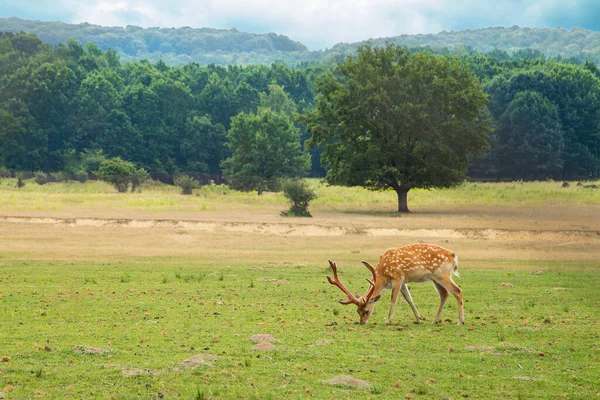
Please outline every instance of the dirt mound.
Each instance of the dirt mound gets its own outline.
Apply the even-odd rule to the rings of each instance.
[[[269,334],[258,334],[251,336],[247,339],[254,343],[259,343],[263,342],[272,343],[276,343],[278,340],[273,336]]]
[[[354,378],[350,376],[342,375],[323,381],[324,384],[333,385],[337,385],[356,388],[363,389],[372,387],[372,384],[366,381]]]
[[[212,363],[209,361],[213,361],[217,359],[217,357],[211,354],[198,354],[194,356],[183,361],[177,366],[173,369],[176,371],[188,369],[192,369],[196,368],[200,366],[212,366]]]
[[[277,348],[274,344],[267,342],[261,342],[252,347],[253,350],[262,351],[267,351],[274,350]]]
[[[273,336],[269,334],[257,334],[247,338],[252,342],[257,344],[251,348],[254,350],[263,351],[268,351],[276,349],[275,343],[279,341]]]

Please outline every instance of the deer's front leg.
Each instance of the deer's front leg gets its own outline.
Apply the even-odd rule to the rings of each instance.
[[[386,323],[389,324],[391,323],[394,311],[395,304],[397,300],[398,296],[399,293],[403,284],[403,280],[401,281],[393,281],[392,284],[392,292],[390,308]]]
[[[408,286],[404,283],[403,283],[400,289],[403,296],[411,308],[414,314],[416,319],[416,323],[420,324],[421,322],[422,324],[422,318],[413,302],[412,297],[409,291]]]

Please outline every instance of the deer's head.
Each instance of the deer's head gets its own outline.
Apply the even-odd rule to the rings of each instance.
[[[372,296],[377,278],[375,270],[369,263],[363,261],[363,264],[372,272],[373,281],[367,280],[369,283],[369,287],[365,295],[361,296],[357,293],[355,297],[341,282],[338,277],[337,268],[336,264],[330,260],[329,261],[330,267],[332,268],[334,279],[327,276],[329,283],[339,288],[347,295],[348,299],[340,302],[340,303],[345,305],[350,304],[355,304],[357,307],[357,312],[360,318],[360,324],[363,325],[367,323],[373,311],[374,305],[380,298],[380,295]]]

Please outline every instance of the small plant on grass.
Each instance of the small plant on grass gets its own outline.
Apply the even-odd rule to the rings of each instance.
[[[194,400],[207,400],[212,398],[212,394],[211,391],[206,392],[198,387],[196,393],[194,397]]]
[[[281,211],[281,216],[312,217],[308,209],[309,202],[317,198],[314,191],[308,187],[308,186],[303,180],[291,180],[284,183],[283,190],[284,195],[291,203],[289,210]]]
[[[21,188],[25,186],[25,183],[21,177],[19,177],[18,176],[17,181],[16,187],[20,189]]]
[[[200,188],[200,183],[193,178],[187,175],[183,175],[175,178],[175,185],[180,187],[182,190],[181,194],[186,195],[191,195],[194,189]]]
[[[40,185],[46,185],[44,184],[48,183],[48,176],[44,172],[38,171],[39,172],[35,172],[34,177],[35,182]]]

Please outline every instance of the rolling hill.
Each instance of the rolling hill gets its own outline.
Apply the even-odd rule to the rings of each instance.
[[[393,37],[372,39],[357,43],[338,43],[330,49],[309,52],[306,46],[285,36],[274,33],[258,34],[242,32],[235,29],[228,30],[207,28],[143,28],[135,26],[119,27],[104,27],[86,23],[74,24],[25,20],[17,18],[0,18],[0,30],[17,33],[22,31],[35,34],[45,42],[55,45],[73,39],[83,44],[89,42],[93,43],[103,50],[111,48],[117,51],[123,61],[146,59],[157,61],[161,59],[169,65],[180,65],[195,61],[203,66],[212,63],[221,65],[236,64],[268,64],[275,61],[281,61],[293,65],[304,62],[331,59],[335,60],[353,52],[360,44],[370,43],[378,45],[388,42],[413,48],[428,47],[436,51],[450,51],[456,53],[475,51],[488,52],[498,50],[510,53],[525,49],[537,50],[546,56],[583,61],[587,59],[600,63],[600,33],[579,28],[565,29],[559,27],[550,29],[526,28],[516,26],[510,27],[494,27],[482,29],[446,32],[435,34],[403,35]]]

